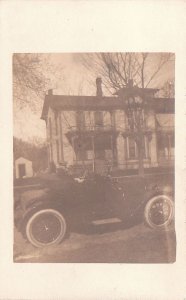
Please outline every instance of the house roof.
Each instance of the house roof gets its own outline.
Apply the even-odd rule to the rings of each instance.
[[[15,162],[22,161],[29,162],[33,162],[31,160],[26,158],[22,156],[20,156],[14,160],[16,161]]]
[[[155,93],[159,91],[159,89],[153,88],[140,88],[136,86],[131,87],[133,88],[129,87],[124,87],[115,92],[114,95],[120,95],[118,96],[122,95],[141,94],[150,94],[154,95]]]
[[[87,96],[77,96],[57,95],[47,95],[46,94],[42,112],[41,119],[46,120],[48,112],[49,107],[55,110],[110,110],[114,110],[123,108],[124,104],[123,99],[117,96],[113,97],[109,97]],[[168,99],[170,98],[150,98],[149,101],[150,105],[154,108],[157,113],[174,113],[174,98]]]
[[[45,99],[42,113],[41,118],[45,120],[48,112],[49,107],[54,108],[52,109],[73,110],[85,110],[85,107],[88,111],[89,109],[96,110],[110,110],[114,109],[121,108],[122,102],[121,98],[115,97],[109,97],[87,96],[77,96],[57,95],[46,95]]]

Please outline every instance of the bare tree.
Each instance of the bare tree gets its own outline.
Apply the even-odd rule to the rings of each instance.
[[[102,78],[105,88],[111,93],[118,91],[125,87],[129,87],[129,83],[133,82],[135,86],[139,87],[143,89],[151,85],[165,65],[174,60],[174,54],[170,53],[98,53],[94,54],[85,54],[83,57],[83,62],[86,68],[93,68]],[[147,138],[149,133],[145,132],[144,122],[144,114],[147,113],[145,96],[141,105],[135,103],[131,105],[124,105],[124,109],[128,120],[129,130],[128,137],[131,137],[136,143],[138,155],[138,171],[140,176],[144,176],[144,167],[143,163],[144,155],[144,139]],[[134,89],[132,85],[131,90]],[[132,97],[135,102],[134,97]]]
[[[61,64],[57,64],[53,63],[52,58],[52,54],[25,53],[17,53],[13,55],[13,85],[14,107],[18,110],[25,106],[29,106],[29,109],[36,112],[41,109],[45,93],[48,89],[57,87],[57,83],[60,79],[61,82],[63,68],[62,68]]]
[[[18,53],[13,55],[13,84],[14,100],[21,105],[28,103],[30,94],[31,96],[40,97],[49,81],[46,77],[43,72],[43,61],[41,55],[37,54],[31,54],[27,53],[21,54]]]
[[[174,54],[170,53],[86,53],[88,54],[81,55],[84,66],[90,70],[97,75],[102,76],[103,84],[106,89],[110,94],[126,86],[129,80],[132,79],[135,85],[142,88],[148,87],[157,77],[159,73],[165,65],[174,60]]]

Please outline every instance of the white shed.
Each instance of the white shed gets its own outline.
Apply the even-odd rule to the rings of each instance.
[[[15,172],[16,178],[23,178],[32,177],[33,175],[33,170],[32,161],[29,160],[22,157],[21,157],[15,160]]]

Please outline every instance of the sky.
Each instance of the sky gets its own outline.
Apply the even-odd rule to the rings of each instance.
[[[55,53],[53,54],[43,54],[43,58],[49,58],[51,67],[50,74],[46,74],[51,78],[51,82],[49,88],[52,88],[54,94],[73,95],[95,95],[96,91],[95,83],[93,81],[101,74],[94,72],[94,65],[92,61],[92,69],[86,69],[82,61],[82,53]],[[14,104],[14,136],[24,140],[30,141],[36,137],[45,142],[46,136],[46,126],[44,121],[40,119],[42,110],[42,106],[44,101],[44,96],[43,99],[38,99],[37,110],[36,108],[34,112],[30,107],[31,106],[26,106],[20,109],[20,107]],[[166,81],[174,79],[174,63],[168,63],[161,71],[153,82],[151,87],[157,88],[161,88]],[[156,54],[152,55],[152,59],[149,63],[149,68],[152,69],[156,66],[158,57]],[[106,96],[106,90],[105,92],[103,88],[103,92]],[[32,99],[29,101],[32,102]]]

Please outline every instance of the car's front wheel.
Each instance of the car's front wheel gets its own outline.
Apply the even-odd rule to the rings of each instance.
[[[144,212],[144,215],[145,221],[151,228],[156,229],[164,229],[168,228],[168,227],[172,221],[174,216],[174,204],[170,197],[169,197],[165,195],[158,195],[149,200],[146,205]]]
[[[37,247],[42,247],[59,244],[63,239],[65,236],[67,228],[66,222],[64,218],[61,213],[54,209],[43,209],[34,213],[29,219],[26,226],[26,235],[28,239],[31,244]]]

